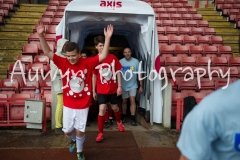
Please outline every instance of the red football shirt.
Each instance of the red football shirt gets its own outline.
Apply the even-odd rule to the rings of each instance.
[[[96,83],[97,93],[104,94],[112,94],[117,93],[118,84],[117,81],[117,77],[116,72],[120,70],[121,70],[122,66],[118,59],[112,54],[108,54],[107,58],[103,60],[101,64],[99,64],[93,72],[93,74],[95,74],[97,78],[96,79]]]
[[[62,78],[63,88],[63,102],[65,107],[67,107],[75,109],[81,109],[88,108],[92,103],[92,72],[94,69],[99,63],[99,56],[96,56],[92,58],[80,58],[78,63],[75,65],[70,64],[67,59],[54,54],[53,61],[56,66],[62,71],[62,75],[65,76]],[[68,75],[66,76],[63,75]]]

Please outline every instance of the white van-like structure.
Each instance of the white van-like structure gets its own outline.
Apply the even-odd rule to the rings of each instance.
[[[107,0],[109,1],[101,0],[73,0],[66,6],[63,19],[56,29],[56,36],[68,39],[79,44],[81,50],[83,47],[85,38],[89,35],[103,35],[103,28],[107,26],[107,24],[113,24],[114,28],[114,35],[118,35],[125,36],[131,48],[137,56],[137,58],[144,63],[142,63],[143,71],[145,71],[144,77],[147,76],[144,81],[144,92],[140,98],[140,107],[144,108],[148,111],[150,111],[150,123],[162,123],[162,108],[163,104],[161,87],[161,83],[159,76],[155,77],[154,70],[155,59],[159,54],[158,37],[154,10],[149,4],[141,1],[131,0]]]

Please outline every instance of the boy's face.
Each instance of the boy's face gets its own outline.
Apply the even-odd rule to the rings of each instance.
[[[81,53],[81,58],[87,58],[87,54],[85,53]]]
[[[98,51],[99,54],[101,54],[103,50],[104,46],[104,44],[102,43],[97,43],[99,44],[95,46]]]
[[[80,53],[77,52],[76,49],[75,50],[70,52],[66,52],[66,56],[67,60],[71,63],[70,64],[74,65],[78,63],[80,57]]]

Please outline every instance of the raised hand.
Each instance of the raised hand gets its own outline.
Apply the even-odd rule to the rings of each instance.
[[[111,38],[111,37],[113,33],[113,29],[114,31],[113,24],[112,26],[111,24],[106,27],[108,28],[104,28],[104,34],[106,38]]]
[[[37,34],[40,36],[42,36],[44,32],[45,28],[42,21],[40,21],[36,24]]]

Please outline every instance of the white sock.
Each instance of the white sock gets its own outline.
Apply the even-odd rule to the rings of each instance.
[[[77,152],[82,152],[83,150],[83,146],[85,139],[85,134],[84,136],[80,138],[78,137],[76,137],[76,142]]]
[[[76,141],[76,132],[74,130],[73,133],[70,135],[66,135],[67,137],[74,141]]]

